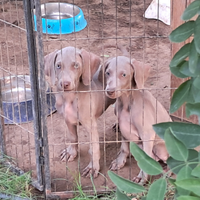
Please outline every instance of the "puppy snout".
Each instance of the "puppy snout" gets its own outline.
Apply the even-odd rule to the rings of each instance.
[[[70,87],[71,83],[72,82],[67,81],[63,81],[62,83],[61,81],[61,87],[65,88],[63,89],[68,89]]]
[[[109,89],[111,90],[107,90],[107,94],[110,96],[112,96],[115,92],[115,90],[113,89]]]

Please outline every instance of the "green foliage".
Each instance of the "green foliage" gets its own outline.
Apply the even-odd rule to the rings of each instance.
[[[0,160],[0,193],[3,194],[8,195],[12,197],[17,199],[17,197],[24,198],[30,198],[32,197],[30,184],[31,178],[31,177],[29,172],[23,174],[19,176],[10,171],[9,167],[3,165]]]
[[[144,192],[145,190],[146,189],[142,186],[125,179],[119,176],[111,171],[108,171],[108,174],[110,178],[116,185],[119,190],[124,191],[128,193],[135,193]]]
[[[170,63],[170,69],[173,68],[175,68],[189,56],[190,52],[190,45],[192,44],[188,43],[182,47],[174,56]]]
[[[186,102],[187,103],[191,103],[196,104],[200,103],[200,58],[200,17],[199,15],[195,21],[189,19],[200,13],[200,1],[196,0],[189,5],[184,12],[181,19],[190,20],[181,25],[171,32],[169,39],[173,42],[182,42],[191,36],[194,37],[193,41],[184,45],[174,56],[171,61],[170,65],[170,69],[173,74],[179,78],[192,77],[191,79],[186,81],[180,85],[178,89],[175,91],[171,101],[170,112],[172,113],[179,109],[182,104]],[[190,113],[190,105],[187,109],[187,113]],[[185,60],[189,57],[189,61]]]
[[[200,165],[197,166],[197,167],[192,170],[191,175],[195,176],[196,177],[200,178]]]
[[[188,157],[188,152],[189,152],[185,145],[175,137],[171,128],[168,128],[165,132],[164,138],[167,149],[170,156],[175,159],[179,161],[187,161]]]
[[[200,198],[191,196],[181,196],[176,199],[178,200],[200,200]]]
[[[164,200],[165,192],[166,194],[167,183],[165,179],[161,178],[157,180],[152,183],[150,187],[148,192],[147,197],[146,199],[149,200]]]
[[[189,103],[187,103],[186,106],[186,116],[188,117],[192,115],[197,115],[198,117],[198,121],[200,124],[200,103],[193,104]]]
[[[127,195],[122,192],[117,188],[116,193],[117,200],[130,200],[130,199]]]
[[[130,146],[130,150],[132,154],[137,162],[138,166],[148,174],[151,175],[157,175],[163,172],[162,168],[158,162],[157,162],[146,154],[142,149],[138,147],[135,143],[131,142]]]
[[[185,21],[190,19],[196,15],[200,10],[200,1],[198,0],[193,2],[185,9],[185,10],[182,16],[182,20],[183,20]]]
[[[190,164],[191,169],[192,168],[195,168],[197,164],[196,164],[198,161],[198,152],[192,149],[187,150],[189,151],[189,153],[187,161],[178,161],[174,159],[171,157],[168,158],[167,163],[169,167],[172,171],[173,173],[178,174],[178,173],[182,167],[183,167],[189,163],[193,163],[193,164]],[[192,162],[196,162],[194,163]]]
[[[200,188],[199,190],[200,186],[199,188],[200,184],[200,179],[192,178],[188,178],[190,179],[184,179],[180,181],[176,181],[176,183],[175,184],[181,188],[186,189],[184,190],[188,190],[192,192],[198,196],[200,197]]]
[[[163,200],[169,188],[173,188],[174,193],[172,199],[183,200],[200,200],[200,153],[193,149],[200,146],[200,125],[180,122],[167,122],[153,125],[153,128],[158,136],[164,140],[170,157],[167,160],[169,171],[164,173],[159,163],[154,160],[149,156],[133,142],[130,143],[130,150],[141,170],[150,175],[155,175],[162,174],[162,177],[152,183],[148,189],[137,184],[122,178],[112,172],[108,172],[109,176],[118,188],[117,193],[117,200],[129,199],[129,196],[123,196],[129,193],[134,194],[141,193],[140,200]],[[183,42],[191,36],[194,38],[192,42],[186,44],[175,54],[170,63],[170,69],[173,74],[180,78],[187,78],[175,91],[171,100],[170,111],[172,113],[176,111],[185,103],[187,117],[193,115],[197,115],[200,124],[200,0],[195,0],[186,8],[182,16],[182,19],[187,21],[171,32],[169,38],[171,41],[176,43]],[[175,180],[167,176],[172,171],[176,176]],[[196,15],[198,15],[195,21],[190,19]]]
[[[181,25],[170,34],[169,39],[173,42],[178,42],[176,43],[182,42],[189,38],[194,32],[195,22],[193,21],[188,21]]]
[[[163,139],[164,139],[165,130],[169,128],[170,127],[173,132],[174,136],[179,140],[189,149],[195,148],[196,147],[200,145],[200,126],[195,124],[191,124],[180,122],[168,122],[166,123],[161,123],[153,125],[153,127],[157,135]]]
[[[180,85],[178,89],[177,88],[173,95],[171,102],[170,111],[170,113],[172,113],[179,109],[182,104],[187,101],[189,93],[189,92],[191,85],[191,80],[189,80],[185,82]]]

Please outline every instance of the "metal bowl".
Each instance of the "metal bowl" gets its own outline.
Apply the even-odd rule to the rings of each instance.
[[[73,32],[77,32],[83,29],[87,26],[87,22],[84,17],[83,11],[77,6],[72,4],[66,3],[59,3],[55,2],[53,3],[46,3],[41,5],[42,24],[43,32],[43,33],[52,34],[68,34]],[[37,30],[36,19],[35,11],[34,9],[34,14],[35,30]]]
[[[5,116],[4,121],[5,124],[25,123],[33,120],[32,103],[31,89],[30,80],[30,76],[24,75],[19,75],[17,76],[11,76],[5,77],[1,79],[1,83],[2,103],[4,115]],[[56,111],[55,104],[55,96],[52,94],[50,94],[51,89],[50,88],[47,82],[46,85],[46,91],[47,109],[48,107],[47,113],[48,115]]]

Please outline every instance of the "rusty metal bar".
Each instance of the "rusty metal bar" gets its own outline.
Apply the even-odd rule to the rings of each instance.
[[[41,111],[40,100],[39,90],[38,69],[38,64],[37,59],[36,46],[35,37],[33,29],[34,28],[33,21],[33,2],[28,0],[23,0],[25,18],[27,34],[27,45],[28,49],[29,67],[30,73],[31,89],[33,104],[33,108],[32,106],[34,121],[33,121],[35,140],[35,145],[36,163],[37,177],[38,183],[42,188],[43,184],[43,174],[42,176],[43,167],[41,163],[40,162],[42,155],[43,157],[42,147],[40,146],[40,142],[42,138],[41,118],[41,114],[40,109]]]
[[[47,114],[46,94],[46,85],[44,69],[44,57],[43,46],[42,29],[41,10],[41,4],[40,0],[36,0],[38,1],[35,1],[35,11],[37,28],[37,32],[38,52],[38,58],[40,69],[39,67],[40,77],[40,93],[41,99],[40,97],[41,105],[41,121],[43,137],[43,146],[44,166],[44,171],[43,176],[45,191],[47,190],[51,190],[51,182],[50,169],[49,152],[48,135],[46,122]]]

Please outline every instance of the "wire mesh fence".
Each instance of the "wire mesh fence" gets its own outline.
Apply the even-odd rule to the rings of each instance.
[[[82,88],[69,89],[69,81],[66,77],[72,78],[75,67],[79,68],[89,59],[89,69],[88,76],[94,75],[91,63],[93,54],[101,61],[98,65],[99,69],[110,59],[124,54],[116,46],[122,46],[127,50],[129,63],[133,58],[142,63],[151,65],[151,71],[145,85],[145,89],[141,90],[141,94],[146,90],[150,91],[166,110],[169,110],[170,90],[171,90],[169,65],[171,54],[171,49],[168,37],[171,28],[160,20],[144,18],[144,14],[152,0],[110,0],[86,0],[58,1],[57,8],[60,12],[66,4],[72,4],[70,16],[66,16],[62,13],[54,13],[51,7],[48,12],[48,4],[56,2],[47,0],[37,1],[30,1],[31,10],[30,17],[32,17],[33,30],[26,30],[27,24],[27,16],[24,12],[25,6],[22,1],[8,0],[0,2],[0,69],[2,101],[2,116],[4,123],[4,129],[2,137],[4,141],[4,153],[15,159],[18,167],[23,170],[32,172],[32,177],[38,180],[38,173],[42,173],[39,186],[46,184],[46,194],[50,197],[58,196],[62,197],[73,194],[79,184],[85,192],[106,192],[111,190],[115,187],[108,177],[107,172],[112,162],[116,158],[123,140],[119,130],[113,130],[113,125],[118,123],[118,112],[114,113],[114,102],[106,109],[105,95],[106,81],[103,74],[102,86],[95,88],[89,80],[89,84],[83,84],[84,78],[82,74],[75,82],[75,87],[81,82]],[[49,17],[46,13],[53,14],[53,20],[57,16],[59,32],[64,25],[60,21],[77,15],[76,7],[72,5],[78,6],[82,11],[88,26],[79,31],[66,34],[53,34],[55,24],[51,24],[46,20],[39,22],[41,14],[44,20]],[[124,167],[116,171],[123,177],[131,180],[140,172],[135,159],[129,156]],[[30,49],[28,35],[30,31],[34,32],[36,60],[37,72],[34,76],[30,68]],[[91,161],[91,171],[97,159],[100,169],[97,178],[81,176],[84,169]],[[52,75],[44,70],[49,61],[52,67],[62,68],[62,73],[55,72],[56,83],[52,85]],[[38,90],[38,102],[43,102],[36,109],[32,108],[34,101],[33,94],[29,93],[34,88],[33,84],[36,77],[38,77],[36,91]],[[67,153],[62,162],[60,156],[65,148]],[[69,52],[64,48],[69,46],[77,48]],[[73,20],[74,27],[78,27],[80,21]],[[88,53],[89,57],[84,61],[84,52]],[[56,52],[45,59],[42,55],[48,55],[52,52]],[[77,137],[71,133],[76,127]],[[120,70],[120,64],[116,60],[117,70]],[[35,129],[36,120],[39,125],[39,130]],[[42,12],[40,13],[40,4],[44,4]],[[45,72],[47,76],[45,84],[43,79]],[[157,116],[157,107],[152,115]],[[40,112],[46,106],[46,113]],[[103,107],[103,112],[97,111]],[[8,108],[8,101],[12,107]],[[98,109],[94,116],[94,109]],[[71,69],[65,73],[66,68]],[[40,22],[42,27],[37,27]],[[134,91],[133,87],[128,91]],[[42,168],[38,172],[38,166]],[[34,112],[38,110],[39,115]],[[41,163],[43,157],[45,162]],[[97,121],[93,120],[98,116]],[[69,110],[66,105],[70,105]],[[139,109],[142,114],[143,109]],[[71,152],[69,146],[73,148]],[[46,138],[45,131],[48,133]],[[8,99],[10,94],[10,103]],[[130,118],[126,120],[131,122]],[[100,151],[97,150],[100,145]]]

